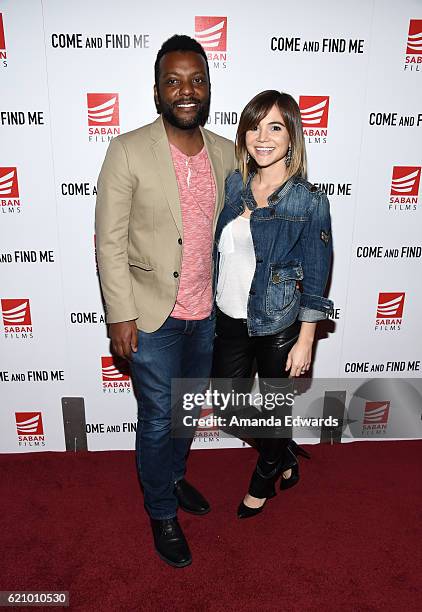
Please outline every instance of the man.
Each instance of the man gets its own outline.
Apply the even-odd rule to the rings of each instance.
[[[192,38],[176,35],[165,42],[158,53],[155,65],[154,97],[159,118],[151,124],[117,137],[111,142],[99,177],[96,216],[96,240],[99,269],[113,351],[129,360],[138,400],[138,423],[136,441],[137,467],[144,491],[145,506],[150,516],[156,550],[161,558],[172,566],[183,567],[191,563],[191,553],[176,516],[178,507],[195,514],[206,514],[210,508],[204,497],[185,480],[185,463],[191,440],[171,437],[171,380],[179,378],[207,379],[210,375],[214,329],[212,310],[212,244],[217,217],[223,205],[225,177],[235,168],[234,146],[232,142],[202,128],[209,114],[210,94],[209,67],[204,49]]]

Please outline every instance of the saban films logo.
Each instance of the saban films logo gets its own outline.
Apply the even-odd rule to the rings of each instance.
[[[33,447],[45,446],[45,438],[43,426],[42,416],[41,412],[17,412],[15,414],[16,424],[19,446],[26,447]]]
[[[195,38],[203,47],[206,53],[211,66],[215,68],[226,68],[227,52],[227,17],[203,16],[195,16]]]
[[[386,401],[380,402],[369,401],[365,403],[362,430],[362,434],[367,435],[381,435],[386,433],[389,414],[390,402]]]
[[[421,167],[407,166],[394,166],[391,184],[389,210],[397,210],[404,211],[415,210],[418,203],[418,199],[421,173]]]
[[[417,72],[421,71],[422,59],[422,19],[410,19],[409,25],[404,70]]]
[[[130,372],[128,363],[124,360],[115,356],[101,356],[102,374],[102,379],[103,393],[112,394],[130,393],[131,389]]]
[[[16,213],[21,213],[21,203],[19,197],[19,190],[17,172],[17,167],[0,167],[0,198],[1,212],[4,214],[18,212]]]
[[[401,329],[405,296],[405,292],[381,292],[379,293],[376,317],[375,331],[397,331]]]
[[[220,441],[220,432],[219,428],[215,425],[215,421],[213,419],[214,413],[212,408],[205,406],[203,406],[200,413],[199,418],[200,419],[199,424],[195,432],[194,442],[198,444],[206,444]]]
[[[87,100],[88,131],[90,142],[109,142],[114,137],[120,134],[119,105],[119,95],[116,93],[87,93]]]
[[[4,329],[4,334],[5,338],[24,339],[33,338],[30,305],[29,299],[22,299],[1,299],[2,314]]]
[[[5,34],[4,27],[3,16],[0,12],[0,66],[5,67],[7,67],[7,54],[6,47]]]
[[[304,137],[307,143],[325,144],[327,141],[328,129],[329,96],[300,96],[299,101]]]

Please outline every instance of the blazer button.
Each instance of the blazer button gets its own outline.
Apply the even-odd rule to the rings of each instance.
[[[182,240],[180,237],[178,240],[178,244],[181,245],[182,245]]]
[[[176,271],[174,271],[173,274],[174,277],[177,278],[179,277],[179,273]]]
[[[253,296],[254,295],[256,294],[256,291],[252,289],[249,291],[249,294]]]

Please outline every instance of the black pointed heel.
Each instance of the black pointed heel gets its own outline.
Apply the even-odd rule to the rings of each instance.
[[[299,445],[293,440],[290,440],[288,444],[288,445],[297,457],[297,455],[298,455],[302,456],[307,459],[311,459],[311,456],[309,452]]]
[[[237,511],[238,518],[249,518],[261,513],[267,501],[276,495],[275,483],[279,476],[283,463],[278,460],[272,464],[265,461],[260,457],[252,475],[248,491],[249,495],[261,499],[265,498],[264,504],[258,508],[252,508],[248,506],[242,501],[239,505]]]
[[[282,473],[280,483],[280,490],[286,490],[294,486],[298,483],[300,479],[299,470],[299,465],[297,462],[295,465],[286,469],[291,469],[291,474],[289,478],[285,478]],[[283,470],[286,471],[288,470]]]
[[[286,455],[284,463],[281,470],[280,490],[286,490],[294,486],[299,483],[300,477],[299,470],[299,466],[296,455],[294,451],[298,454],[301,454],[306,453],[310,459],[310,455],[300,447],[292,440],[288,444],[286,450]],[[290,469],[291,470],[291,474],[289,478],[284,478],[283,473]],[[302,452],[298,452],[299,448]]]
[[[239,519],[249,518],[254,516],[262,512],[264,508],[267,501],[276,495],[275,490],[274,493],[269,494],[264,503],[261,507],[255,508],[250,507],[246,505],[243,501],[239,504],[237,511],[237,515]]]

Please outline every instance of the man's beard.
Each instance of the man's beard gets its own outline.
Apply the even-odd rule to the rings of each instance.
[[[204,126],[208,118],[210,105],[210,99],[201,103],[199,99],[192,98],[190,99],[180,100],[172,104],[166,104],[159,98],[159,110],[168,123],[177,128],[184,130],[194,129],[200,126]],[[176,116],[173,109],[176,105],[181,103],[194,103],[198,104],[197,112],[193,116],[187,117],[184,119]]]

